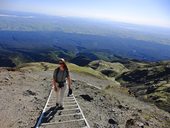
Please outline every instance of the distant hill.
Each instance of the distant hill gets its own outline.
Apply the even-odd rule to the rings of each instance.
[[[157,106],[162,109],[166,110],[166,111],[170,112],[170,61],[163,61],[165,62],[147,63],[146,63],[142,65],[135,68],[131,69],[128,71],[123,73],[116,78],[122,85],[123,86],[129,88],[129,94],[131,94],[143,100],[152,102]]]
[[[115,77],[125,72],[129,71],[124,65],[119,62],[113,62],[115,63],[108,62],[101,60],[95,60],[97,61],[93,61],[88,64],[91,68],[101,72],[103,74],[107,76],[108,77]]]
[[[88,61],[96,60],[97,59],[101,59],[113,61],[116,57],[116,55],[122,56],[124,58],[128,58],[141,60],[145,61],[149,61],[170,60],[170,55],[169,53],[170,49],[170,45],[166,45],[155,43],[131,39],[127,39],[110,37],[98,36],[78,34],[71,33],[55,32],[35,32],[1,31],[0,34],[0,54],[1,62],[5,61],[10,63],[6,65],[9,66],[13,63],[17,65],[17,64],[23,61],[24,62],[40,61],[55,62],[57,57],[61,57],[65,58],[70,61],[73,59],[75,60],[71,61],[77,63],[79,60],[73,58],[84,55]],[[0,65],[3,66],[3,64]]]

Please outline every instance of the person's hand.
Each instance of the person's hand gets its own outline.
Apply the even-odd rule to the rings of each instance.
[[[54,89],[57,93],[58,89],[57,86],[54,86]]]
[[[51,83],[51,87],[54,88],[54,81],[52,79]]]
[[[56,83],[53,79],[51,85],[53,89],[56,85]]]

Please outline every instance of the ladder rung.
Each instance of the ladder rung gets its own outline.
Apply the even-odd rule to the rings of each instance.
[[[56,97],[52,97],[52,98],[49,99],[51,100],[56,100]],[[67,100],[71,99],[75,99],[73,98],[64,98],[64,100],[65,100],[69,99]]]
[[[77,105],[64,105],[64,107],[75,107],[73,106],[78,107],[78,105]]]
[[[64,107],[74,107],[74,106],[78,108],[78,105],[76,104],[74,105],[64,105]],[[52,105],[49,105],[45,108],[47,109],[55,106],[51,104]],[[64,110],[64,109],[63,108],[63,110]]]
[[[76,101],[73,99],[64,99],[64,101]]]
[[[75,103],[66,103],[68,104],[64,104],[64,106],[71,105],[78,105]]]
[[[75,102],[75,100],[66,100],[68,101],[64,101],[64,103],[69,103],[67,102],[71,103],[69,102]]]
[[[68,116],[78,115],[82,115],[80,112],[79,113],[69,114],[61,115],[57,115],[57,117]]]
[[[64,102],[64,104],[69,104],[69,103],[73,104],[74,103],[75,104],[77,102]]]
[[[71,102],[71,103],[64,104],[65,107],[74,106],[77,106],[76,102],[74,103]],[[50,108],[55,106],[55,104],[48,104],[46,108]],[[68,105],[68,104],[72,104],[72,105]],[[73,105],[73,104],[74,104],[75,105]]]
[[[57,110],[60,111],[68,111],[75,110],[79,110],[79,108],[75,108],[73,109],[69,109]]]
[[[41,124],[42,126],[47,125],[58,124],[67,123],[80,121],[84,121],[83,117],[82,119],[72,120],[60,122],[55,122],[47,123],[43,123]]]

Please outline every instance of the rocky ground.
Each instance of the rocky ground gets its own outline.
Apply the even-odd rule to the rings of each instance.
[[[170,125],[170,114],[159,109],[154,105],[142,102],[127,94],[120,87],[114,86],[115,82],[100,79],[90,76],[76,73],[72,73],[71,75],[73,79],[73,91],[89,123],[92,128],[168,128]],[[0,98],[1,102],[0,107],[0,127],[5,128],[29,128],[34,126],[39,115],[44,106],[49,92],[51,88],[50,86],[52,75],[52,71],[31,71],[27,72],[23,71],[9,71],[5,69],[0,69]]]
[[[170,117],[169,113],[167,113],[159,109],[153,105],[149,105],[143,102],[141,102],[136,99],[125,94],[120,93],[116,90],[111,89],[101,90],[97,89],[94,87],[90,86],[86,83],[85,83],[78,80],[74,82],[75,88],[74,92],[76,96],[76,97],[80,104],[89,123],[92,128],[167,128],[169,127]]]
[[[29,128],[34,125],[36,120],[40,113],[44,105],[48,95],[50,87],[49,87],[50,81],[50,77],[49,73],[48,75],[42,72],[25,72],[13,71],[9,71],[5,69],[0,69],[0,102],[1,100],[0,109],[0,127],[3,128]]]

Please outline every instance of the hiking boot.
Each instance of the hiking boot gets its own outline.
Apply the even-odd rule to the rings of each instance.
[[[65,108],[63,106],[59,106],[58,108],[59,110],[63,110]]]
[[[60,106],[58,105],[60,104],[56,103],[56,107]]]

